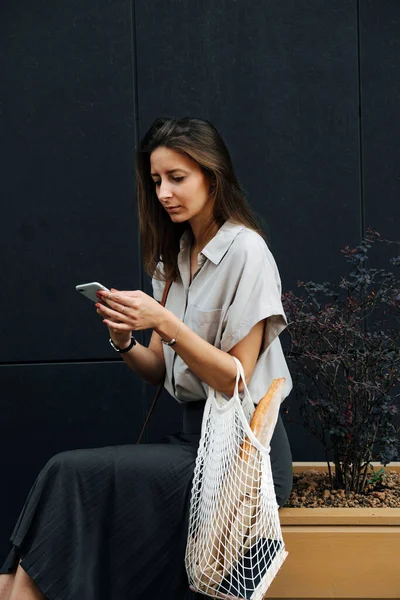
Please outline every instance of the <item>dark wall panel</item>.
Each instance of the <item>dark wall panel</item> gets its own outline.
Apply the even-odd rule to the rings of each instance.
[[[394,0],[385,0],[378,3],[371,0],[363,0],[360,4],[360,35],[362,132],[363,172],[366,226],[374,227],[385,237],[399,240],[400,210],[400,164],[399,151],[400,129],[400,4]],[[387,252],[381,251],[382,266],[387,255],[399,255],[398,249],[389,248]]]
[[[180,404],[164,390],[161,394],[147,426],[146,431],[146,441],[152,443],[162,440],[166,435],[176,433],[182,431],[182,405]],[[146,387],[147,393],[147,411],[150,407],[156,390],[150,385]]]
[[[282,2],[210,0],[135,0],[75,0],[59,3],[53,11],[45,1],[2,2],[0,9],[0,137],[2,164],[0,195],[4,212],[0,222],[1,282],[0,359],[0,451],[3,458],[0,504],[0,554],[6,552],[6,542],[36,474],[50,456],[65,449],[135,442],[154,392],[129,371],[108,346],[106,331],[90,302],[74,291],[75,284],[92,280],[127,289],[148,286],[141,268],[134,189],[133,158],[136,135],[141,136],[156,116],[193,114],[211,119],[229,144],[237,172],[255,210],[265,219],[285,289],[294,288],[298,279],[332,279],[344,273],[339,249],[358,242],[363,220],[389,237],[397,235],[399,184],[397,162],[399,83],[399,9],[396,0],[375,3],[371,0],[286,0]],[[149,426],[146,441],[158,441],[165,433],[180,430],[181,407],[164,392]],[[294,423],[286,425],[295,460],[324,460],[321,445]],[[361,93],[359,97],[358,44],[357,5],[360,9]],[[297,418],[294,393],[285,403],[291,418]],[[359,100],[362,118],[362,153],[360,157]],[[360,159],[363,163],[363,205],[360,187]]]
[[[11,362],[109,357],[104,329],[95,313],[89,314],[89,301],[79,298],[74,288],[76,284],[94,280],[123,289],[140,288],[137,220],[135,214],[133,170],[134,134],[131,15],[130,1],[104,1],[73,0],[52,6],[47,2],[22,0],[18,2],[2,2],[0,8],[1,136],[2,173],[0,183],[0,194],[3,210],[0,226],[1,277],[0,300],[8,319],[1,319],[0,362]]]
[[[400,242],[400,158],[399,154],[400,126],[400,4],[394,0],[386,0],[378,4],[370,0],[364,0],[360,5],[360,53],[362,145],[365,225],[378,231],[382,237]],[[371,266],[399,273],[397,269],[389,263],[389,258],[400,255],[399,246],[380,244],[374,247],[371,252]],[[393,397],[400,394],[400,384],[391,390]],[[395,318],[391,317],[390,325],[396,329],[399,325]],[[400,427],[400,414],[396,424]],[[396,402],[400,411],[399,396]]]
[[[139,0],[136,11],[140,134],[157,115],[198,115],[212,120],[227,140],[241,181],[248,193],[251,204],[266,222],[285,288],[294,287],[298,279],[326,279],[343,273],[339,250],[346,244],[358,240],[360,228],[357,32],[357,2],[353,0],[320,0],[273,2],[237,0],[181,2],[177,0]]]
[[[146,409],[143,399],[143,383],[121,361],[112,363],[39,365],[31,366],[0,366],[0,447],[1,465],[0,508],[0,564],[7,548],[7,541],[30,488],[38,472],[48,459],[56,453],[71,449],[135,443],[142,426]]]
[[[346,266],[339,251],[344,245],[358,242],[361,228],[360,173],[359,167],[357,5],[355,0],[284,2],[244,1],[231,2],[156,0],[150,3],[140,0],[136,3],[139,121],[139,131],[141,136],[156,116],[194,115],[208,118],[220,129],[230,148],[239,177],[248,194],[251,205],[265,220],[281,275],[284,290],[296,288],[297,280],[340,278]],[[297,425],[287,426],[295,460],[325,459],[320,444]],[[297,412],[297,403],[293,393],[286,403],[294,417]]]

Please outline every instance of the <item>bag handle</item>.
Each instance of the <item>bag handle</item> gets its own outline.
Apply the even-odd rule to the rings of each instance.
[[[234,396],[239,396],[239,381],[241,378],[244,385],[244,396],[242,402],[242,407],[248,411],[250,416],[254,410],[254,404],[251,398],[251,396],[246,383],[243,366],[239,360],[234,356],[232,356],[236,364],[237,368],[236,380],[234,392]]]
[[[160,384],[156,392],[144,423],[141,431],[137,440],[136,445],[139,444],[146,429],[151,416],[164,386],[165,380],[165,375],[163,380]],[[164,307],[166,302],[169,291],[173,281],[167,281],[164,288],[162,299],[160,304]]]

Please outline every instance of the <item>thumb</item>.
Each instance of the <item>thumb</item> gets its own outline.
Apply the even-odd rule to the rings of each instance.
[[[113,292],[117,292],[119,291],[115,288],[112,288],[111,286],[110,291]]]

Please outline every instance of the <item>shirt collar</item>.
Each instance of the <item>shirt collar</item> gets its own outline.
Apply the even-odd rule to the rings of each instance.
[[[202,250],[200,254],[204,255],[208,259],[216,265],[218,265],[228,250],[238,233],[246,227],[242,224],[239,224],[229,220],[227,220],[220,228],[215,235]],[[187,231],[185,232],[180,241],[180,249],[182,250],[190,244],[190,239]]]

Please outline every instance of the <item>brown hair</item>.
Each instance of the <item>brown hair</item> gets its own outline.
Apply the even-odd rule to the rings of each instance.
[[[228,218],[246,226],[262,235],[263,234],[247,203],[244,195],[233,169],[231,158],[224,142],[215,128],[209,121],[187,117],[182,119],[159,118],[154,121],[140,143],[136,158],[136,174],[142,253],[145,268],[148,274],[164,281],[175,280],[179,274],[177,264],[177,258],[179,251],[179,241],[184,231],[189,227],[187,222],[175,224],[161,205],[157,197],[154,184],[150,174],[150,155],[160,145],[187,155],[198,163],[200,167],[213,183],[214,203],[214,219],[219,228]],[[162,273],[156,266],[162,260]]]

